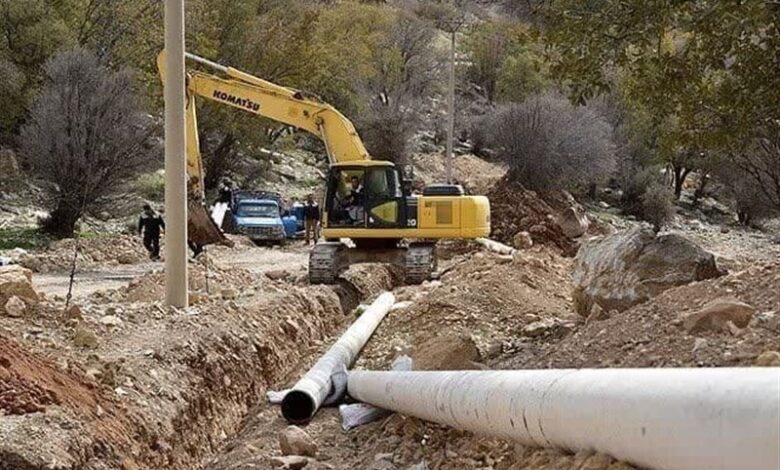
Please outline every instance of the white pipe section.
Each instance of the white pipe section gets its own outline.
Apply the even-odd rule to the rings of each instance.
[[[391,308],[395,301],[394,295],[388,291],[378,297],[360,316],[336,342],[296,384],[286,395],[282,402],[282,413],[285,419],[292,423],[305,423],[310,421],[332,388],[331,376],[340,368],[349,368],[354,362],[360,352]]]
[[[165,29],[166,68],[164,88],[165,116],[165,196],[166,233],[165,246],[166,304],[178,307],[187,307],[188,300],[187,245],[187,206],[185,148],[185,80],[184,37],[184,0],[166,0],[164,13]]]
[[[478,238],[475,240],[489,250],[500,254],[507,255],[512,255],[517,251],[512,247],[504,244],[490,239],[484,238]]]
[[[424,372],[376,372],[354,371],[348,375],[348,392],[352,397],[375,406],[484,435],[518,441],[527,445],[563,448],[570,451],[594,450],[643,467],[676,470],[710,469],[773,470],[780,468],[780,368],[711,368],[707,369],[612,369]]]

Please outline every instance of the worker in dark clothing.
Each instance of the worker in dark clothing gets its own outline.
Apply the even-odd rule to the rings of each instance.
[[[229,179],[225,179],[219,189],[218,203],[225,203],[231,206],[233,201],[234,190],[235,190],[233,183]]]
[[[150,259],[155,261],[160,260],[160,236],[165,227],[163,218],[153,210],[149,204],[143,205],[143,211],[139,219],[138,226],[138,233],[143,236],[143,244],[149,253]]]
[[[318,205],[314,200],[312,195],[308,195],[303,210],[305,234],[306,245],[309,245],[311,239],[316,244],[319,237],[319,231],[320,209]]]

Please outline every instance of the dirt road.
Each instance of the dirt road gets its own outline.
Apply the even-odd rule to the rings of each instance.
[[[229,266],[241,268],[259,274],[276,270],[283,270],[296,273],[305,271],[308,257],[308,248],[301,243],[297,242],[283,247],[242,247],[230,250],[220,247],[212,248],[211,254],[221,266]],[[87,297],[95,292],[115,289],[125,286],[133,280],[145,274],[164,270],[164,262],[146,262],[137,264],[108,266],[102,269],[83,271],[77,270],[74,281],[73,296],[76,299]],[[33,280],[36,289],[50,296],[67,296],[70,280],[70,273],[66,271],[49,273],[35,273]]]

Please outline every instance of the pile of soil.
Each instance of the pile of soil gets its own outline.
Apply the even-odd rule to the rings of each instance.
[[[526,189],[519,183],[505,175],[493,188],[487,195],[491,203],[491,222],[492,232],[491,237],[506,244],[512,245],[515,235],[519,232],[524,231],[529,233],[534,243],[538,244],[554,246],[561,250],[566,256],[573,256],[577,249],[577,243],[565,235],[556,220],[557,211],[537,193]]]
[[[245,269],[224,266],[213,259],[210,255],[203,254],[198,257],[197,261],[189,265],[188,276],[189,287],[191,292],[208,292],[218,297],[223,293],[227,301],[236,296],[240,291],[249,288],[260,288],[268,279],[264,276],[258,276]],[[139,277],[131,281],[127,287],[121,289],[112,296],[111,293],[96,293],[97,297],[106,296],[115,301],[120,300],[130,302],[136,302],[165,297],[165,274],[161,271],[155,271]]]
[[[472,194],[486,194],[490,189],[506,172],[506,167],[495,163],[489,162],[473,155],[466,154],[454,157],[453,173],[454,178],[463,185]],[[444,156],[439,154],[424,154],[414,156],[410,159],[415,171],[415,179],[419,180],[426,184],[445,182],[446,168]]]
[[[110,237],[73,239],[66,239],[54,242],[43,251],[20,256],[19,264],[37,273],[45,273],[70,270],[73,262],[74,249],[78,243],[78,252],[76,256],[76,266],[79,271],[93,270],[103,267],[139,263],[148,259],[148,255],[139,238],[124,235]]]
[[[758,356],[767,351],[780,351],[780,261],[773,260],[720,278],[697,282],[668,290],[653,299],[622,312],[612,312],[609,319],[588,322],[572,334],[558,341],[516,343],[516,351],[500,363],[501,368],[659,367],[752,366]],[[755,308],[755,313],[748,327],[731,332],[712,331],[690,334],[685,331],[682,316],[697,311],[717,298],[734,298]]]
[[[512,257],[484,251],[472,252],[453,258],[451,268],[437,281],[396,290],[398,301],[414,301],[410,307],[393,313],[382,323],[362,354],[358,367],[376,370],[386,369],[397,354],[411,351],[419,353],[416,359],[429,363],[437,363],[435,358],[422,356],[438,356],[447,354],[442,348],[453,347],[451,352],[472,350],[467,341],[473,341],[484,358],[500,353],[503,342],[519,335],[526,325],[568,313],[568,321],[576,321],[576,315],[572,312],[568,273],[570,269],[570,260],[557,255],[549,248],[539,246],[517,253]],[[466,341],[444,341],[443,338],[466,338]],[[440,342],[442,347],[429,347],[430,342]],[[467,361],[482,359],[460,355]]]

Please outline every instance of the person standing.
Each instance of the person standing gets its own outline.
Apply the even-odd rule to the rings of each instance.
[[[304,207],[303,211],[305,235],[306,244],[309,245],[312,238],[315,245],[319,238],[319,230],[320,210],[318,205],[314,200],[312,195],[308,195]]]
[[[143,236],[143,243],[149,254],[150,259],[154,261],[160,260],[160,237],[165,227],[164,220],[159,214],[155,212],[149,204],[143,205],[143,211],[139,219],[138,226],[138,234]]]

